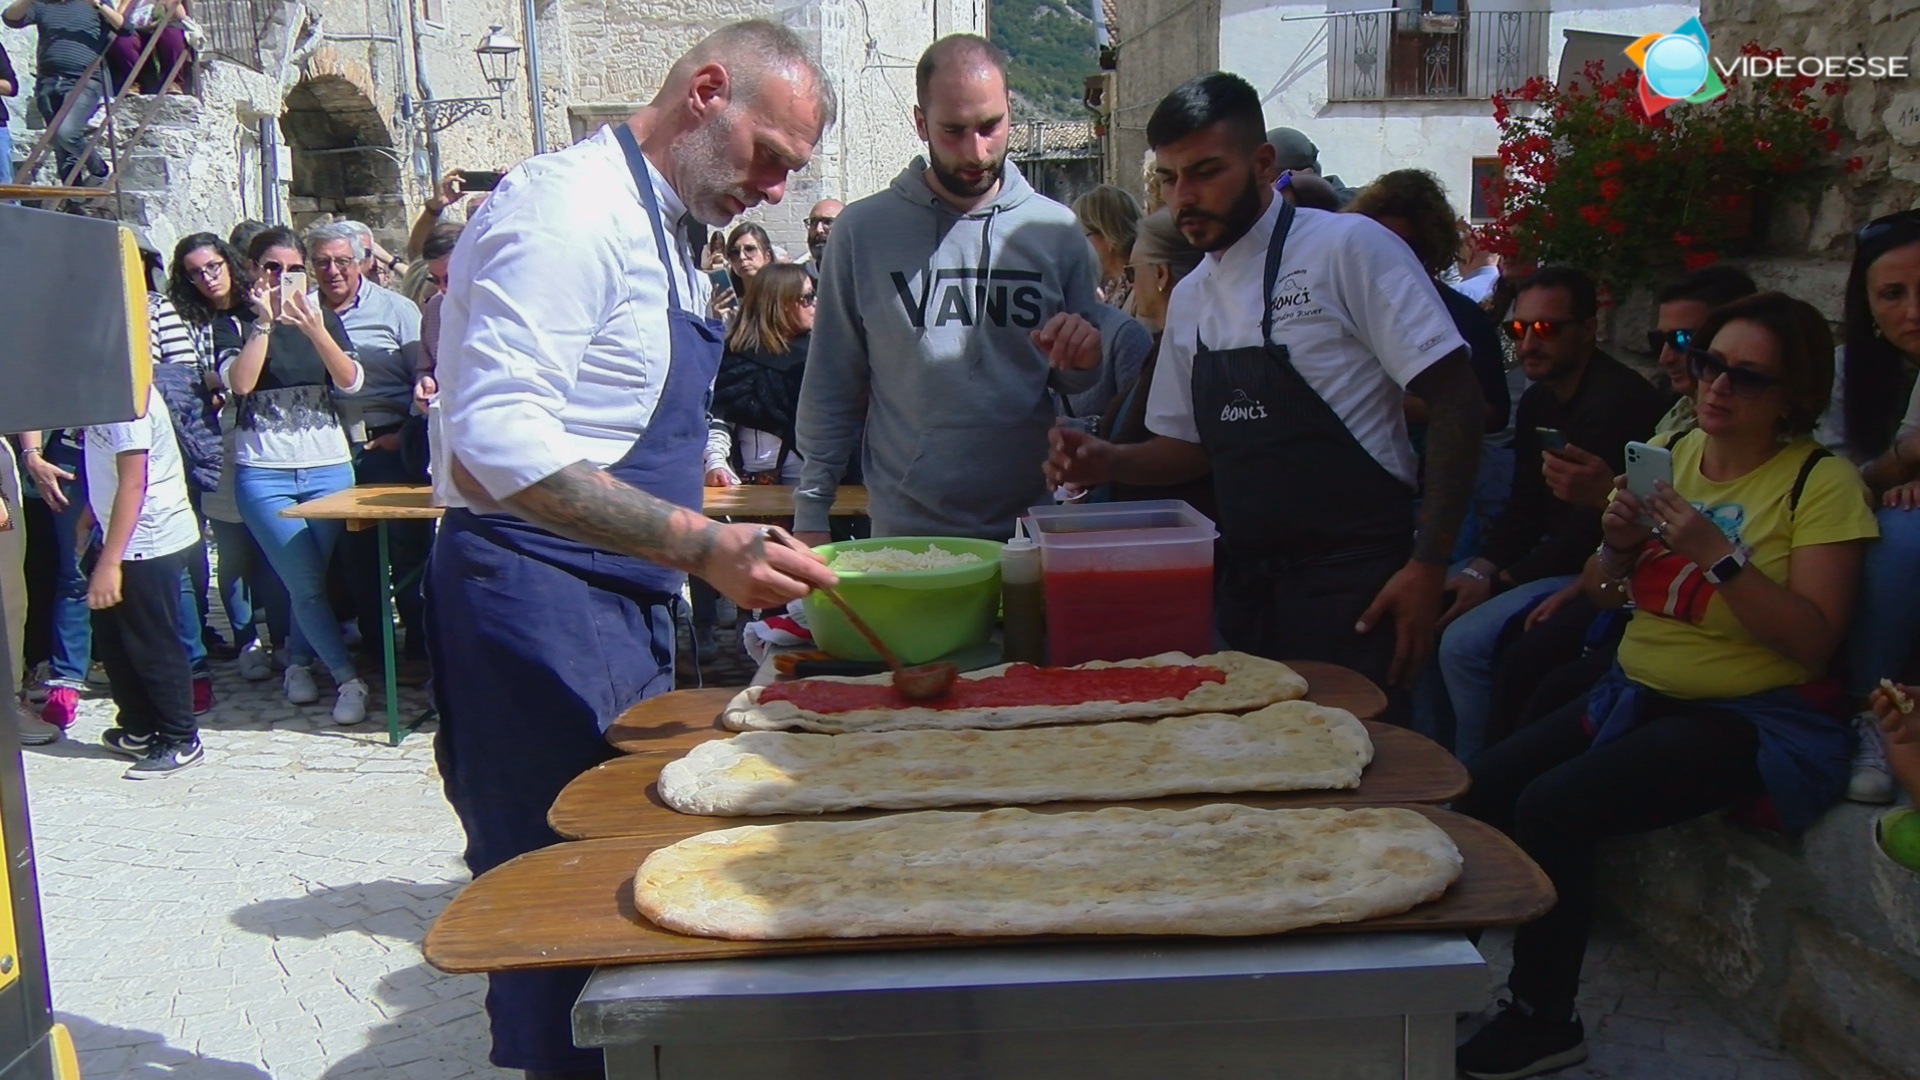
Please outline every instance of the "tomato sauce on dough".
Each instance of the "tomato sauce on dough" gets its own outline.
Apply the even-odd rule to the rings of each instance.
[[[760,702],[789,701],[801,709],[822,715],[870,709],[902,709],[916,707],[944,710],[1022,706],[1069,705],[1092,701],[1139,702],[1183,698],[1204,684],[1225,682],[1224,671],[1195,665],[1090,669],[1044,668],[1015,663],[1003,674],[986,678],[957,680],[950,695],[932,702],[909,702],[889,684],[861,684],[808,680],[769,685],[762,692]]]

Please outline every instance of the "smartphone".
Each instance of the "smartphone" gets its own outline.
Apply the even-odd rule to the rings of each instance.
[[[1535,430],[1544,450],[1552,451],[1563,450],[1569,445],[1569,441],[1565,434],[1558,429],[1546,427],[1540,427]]]
[[[1627,490],[1644,501],[1655,495],[1655,482],[1663,482],[1671,487],[1673,483],[1672,456],[1668,449],[1632,440],[1625,447]],[[1651,524],[1651,515],[1642,513],[1641,522]]]
[[[288,297],[298,295],[303,298],[307,290],[307,275],[302,271],[287,271],[281,275],[281,292],[280,301],[283,305]]]
[[[732,288],[732,283],[729,271],[725,269],[717,269],[708,272],[710,283],[715,291]]]
[[[458,170],[463,192],[485,192],[495,190],[504,173],[499,171]]]

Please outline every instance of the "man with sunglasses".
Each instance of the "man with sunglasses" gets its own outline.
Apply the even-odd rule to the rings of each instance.
[[[1695,381],[1688,368],[1687,353],[1693,334],[1713,309],[1757,292],[1757,286],[1745,272],[1728,265],[1715,265],[1698,270],[1662,287],[1655,293],[1656,327],[1647,333],[1648,345],[1676,399],[1655,426],[1654,434],[1678,434],[1694,428]],[[1604,459],[1580,447],[1571,444],[1559,450],[1549,450],[1542,462],[1548,489],[1561,501],[1605,509],[1618,471]]]
[[[1597,289],[1590,276],[1571,268],[1547,266],[1520,282],[1510,319],[1502,325],[1532,386],[1520,398],[1515,421],[1515,470],[1508,502],[1489,532],[1479,554],[1461,567],[1447,583],[1453,601],[1442,617],[1439,665],[1455,715],[1455,755],[1468,761],[1482,749],[1490,709],[1494,666],[1502,633],[1508,622],[1577,577],[1600,538],[1600,510],[1554,498],[1544,479],[1542,462],[1550,447],[1576,447],[1604,462],[1614,476],[1624,470],[1624,443],[1649,437],[1667,401],[1645,378],[1597,349]]]

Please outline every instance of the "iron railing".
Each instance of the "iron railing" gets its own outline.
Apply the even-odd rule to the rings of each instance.
[[[281,5],[273,0],[193,0],[191,15],[201,26],[206,38],[199,51],[202,59],[221,59],[257,72],[263,71],[261,40],[264,28]]]
[[[1328,15],[1327,46],[1330,100],[1429,99],[1489,98],[1495,93],[1519,88],[1529,77],[1547,75],[1550,43],[1549,11],[1470,11],[1454,14],[1433,14],[1412,6],[1418,0],[1405,0],[1401,10],[1346,13]]]

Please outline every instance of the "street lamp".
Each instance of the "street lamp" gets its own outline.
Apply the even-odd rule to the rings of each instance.
[[[500,102],[515,80],[515,59],[522,49],[519,43],[498,24],[494,24],[474,51],[484,79],[496,91],[492,97],[467,97],[419,100],[413,103],[416,107],[413,117],[426,132],[439,132],[473,115],[492,115],[493,107]]]

